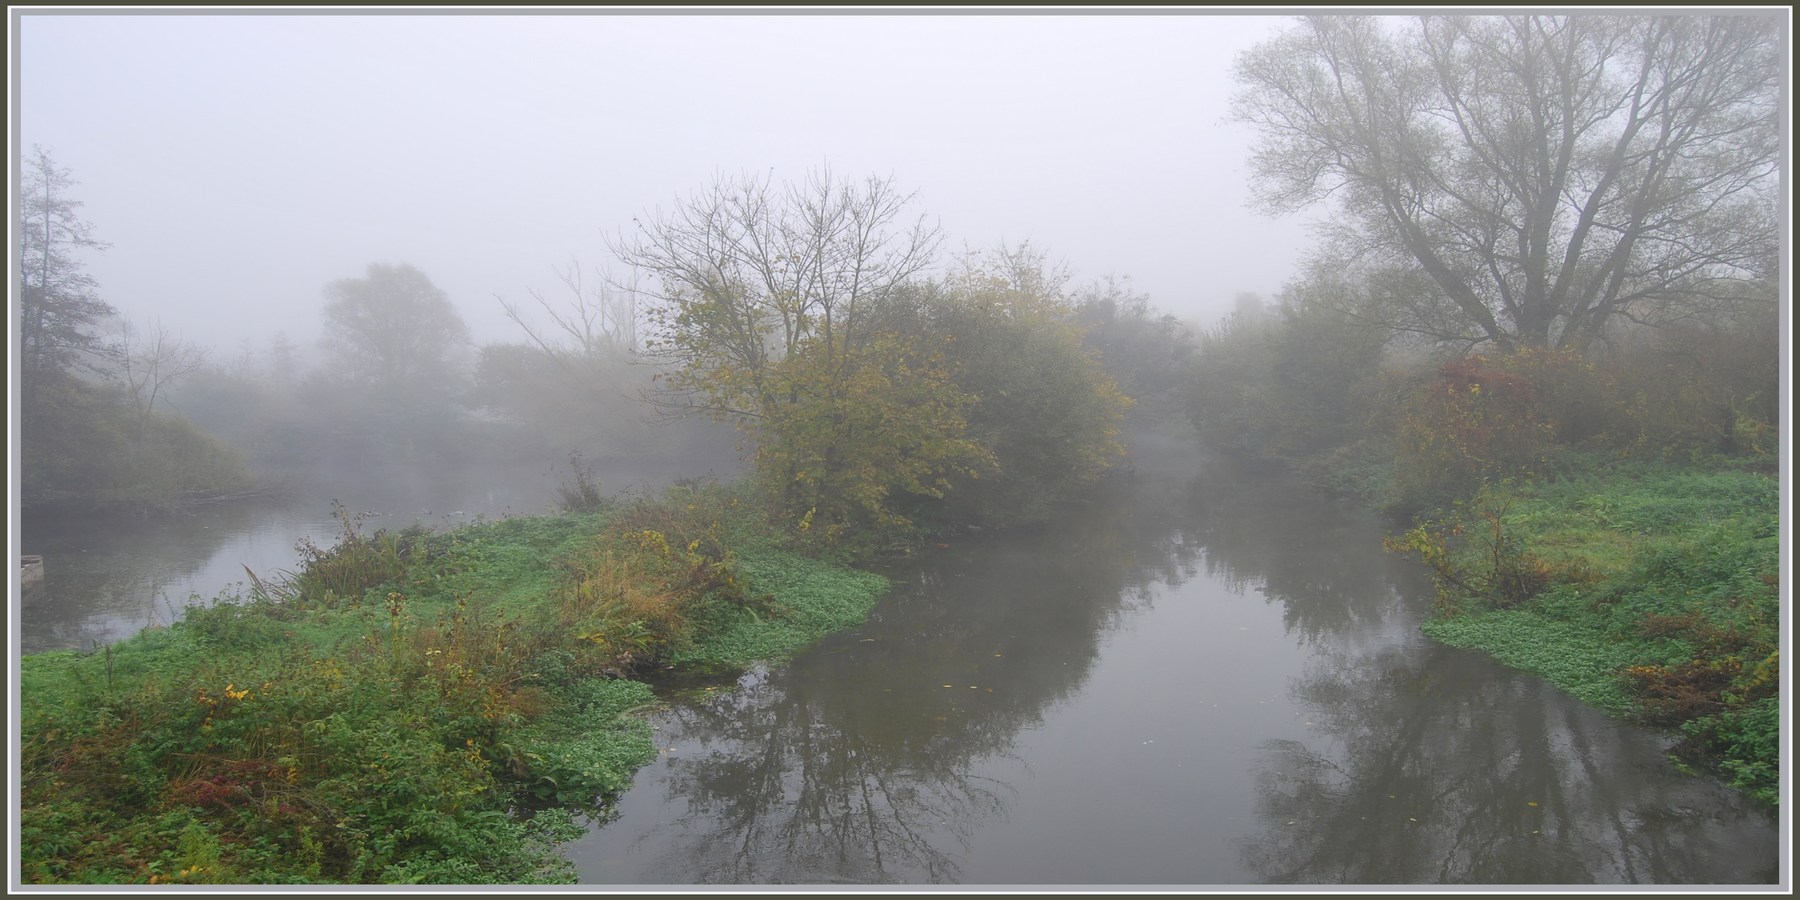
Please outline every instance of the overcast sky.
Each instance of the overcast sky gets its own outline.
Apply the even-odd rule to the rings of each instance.
[[[839,176],[889,175],[944,227],[949,247],[1026,241],[1067,261],[1080,281],[1123,274],[1161,310],[1210,323],[1244,290],[1273,295],[1292,274],[1309,238],[1303,219],[1272,219],[1245,208],[1248,130],[1226,121],[1234,56],[1286,25],[1279,14],[1152,14],[617,14],[563,9],[558,15],[243,11],[239,14],[47,10],[20,14],[14,34],[14,151],[40,145],[73,173],[86,218],[112,249],[89,256],[89,269],[116,308],[227,352],[264,347],[278,330],[304,346],[316,342],[326,282],[361,275],[369,262],[413,263],[448,293],[480,341],[521,339],[494,297],[561,290],[553,271],[575,258],[590,266],[608,263],[605,241],[638,215],[705,187],[716,173],[768,172],[795,181],[825,163]]]

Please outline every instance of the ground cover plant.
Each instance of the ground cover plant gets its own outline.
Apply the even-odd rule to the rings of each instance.
[[[642,675],[671,668],[715,671],[783,655],[864,615],[886,585],[881,579],[794,555],[755,537],[755,515],[727,488],[691,483],[661,497],[612,502],[587,512],[483,522],[443,533],[417,528],[366,533],[343,511],[344,536],[333,548],[301,547],[303,566],[289,577],[251,573],[245,590],[188,608],[182,620],[95,651],[35,654],[21,662],[21,881],[40,884],[567,883],[576,875],[556,847],[581,833],[654,754],[641,711],[655,700]]]
[[[1425,625],[1426,633],[1446,643],[1485,650],[1507,665],[1543,676],[1600,709],[1675,729],[1682,735],[1675,756],[1696,770],[1714,771],[1755,798],[1774,804],[1779,793],[1779,484],[1776,478],[1755,472],[1638,463],[1600,466],[1568,477],[1495,487],[1389,542],[1422,557],[1440,580],[1439,615]]]

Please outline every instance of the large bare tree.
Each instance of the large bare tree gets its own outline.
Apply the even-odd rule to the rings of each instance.
[[[1744,280],[1773,279],[1778,252],[1782,18],[1763,14],[1576,14],[1564,15],[1312,16],[1238,59],[1234,116],[1260,132],[1252,159],[1257,200],[1271,212],[1289,212],[1334,200],[1341,215],[1334,250],[1374,269],[1412,268],[1426,276],[1429,289],[1396,292],[1380,310],[1387,326],[1456,342],[1586,348],[1614,319],[1663,324],[1741,296]]]

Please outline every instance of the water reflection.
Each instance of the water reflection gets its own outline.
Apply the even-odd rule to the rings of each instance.
[[[667,731],[681,755],[666,757],[666,788],[685,801],[685,811],[672,820],[673,844],[646,868],[651,881],[731,883],[891,882],[905,876],[932,882],[955,882],[960,874],[956,856],[938,848],[947,839],[963,850],[972,824],[1004,810],[1006,786],[972,774],[968,763],[983,737],[957,733],[944,715],[943,729],[925,740],[890,740],[898,730],[927,734],[894,722],[917,711],[896,703],[846,703],[846,695],[817,690],[788,673],[765,681],[751,680],[734,692],[682,708]]]
[[[1591,884],[1598,883],[1769,884],[1777,879],[1778,846],[1772,817],[1747,808],[1743,801],[1712,780],[1682,776],[1669,766],[1658,736],[1602,716],[1536,679],[1496,671],[1489,661],[1471,653],[1425,645],[1331,654],[1316,661],[1292,691],[1321,727],[1318,740],[1267,742],[1257,782],[1264,832],[1244,845],[1244,863],[1265,881],[1281,883]]]
[[[1284,625],[1306,651],[1304,670],[1288,691],[1310,727],[1305,739],[1264,739],[1255,773],[1261,832],[1240,839],[1242,864],[1262,882],[1285,884],[1416,884],[1771,883],[1778,879],[1778,837],[1772,814],[1752,808],[1714,780],[1682,776],[1667,763],[1664,736],[1601,715],[1538,679],[1501,669],[1482,655],[1433,645],[1416,630],[1429,588],[1418,569],[1372,548],[1370,520],[1356,511],[1223,469],[1189,485],[1197,517],[1190,526],[1205,544],[1208,574],[1281,605]]]
[[[570,848],[585,881],[602,883],[1389,884],[1753,883],[1776,878],[1778,831],[1771,815],[1747,808],[1717,782],[1680,776],[1663,758],[1664,738],[1607,718],[1480,655],[1434,646],[1417,631],[1429,585],[1417,566],[1380,550],[1382,523],[1350,505],[1324,501],[1300,485],[1189,458],[1186,466],[1141,472],[1041,532],[990,536],[890,569],[898,585],[861,630],[829,639],[785,667],[752,676],[743,689],[677,703],[658,721],[665,754],[623,798],[620,817]]]
[[[1187,490],[1194,539],[1206,547],[1206,574],[1242,591],[1253,591],[1282,604],[1285,627],[1308,646],[1328,644],[1381,629],[1399,608],[1408,606],[1427,586],[1414,567],[1381,552],[1378,524],[1372,517],[1345,501],[1326,500],[1304,487],[1215,461],[1208,476],[1190,480]]]
[[[63,648],[88,649],[179,618],[190,598],[204,584],[207,598],[244,579],[241,565],[233,571],[209,572],[208,563],[229,543],[256,539],[259,524],[269,516],[268,503],[224,504],[205,515],[171,515],[152,522],[85,517],[29,520],[22,524],[23,552],[40,554],[46,559],[43,583],[20,594],[21,650],[26,653]],[[292,555],[292,538],[287,539],[286,553]]]
[[[1122,616],[1151,602],[1152,586],[1193,569],[1200,552],[1148,506],[1115,501],[1097,503],[1066,524],[1024,534],[972,541],[886,568],[896,587],[858,631],[831,637],[787,667],[752,674],[735,689],[676,704],[658,723],[665,754],[626,796],[624,816],[640,833],[630,837],[618,823],[596,833],[572,851],[587,881],[661,883],[952,883],[962,881],[972,836],[986,823],[1005,819],[1016,789],[995,771],[996,761],[1012,760],[1015,735],[1040,723],[1047,709],[1079,691],[1106,634]],[[639,815],[632,807],[650,793],[669,802]]]

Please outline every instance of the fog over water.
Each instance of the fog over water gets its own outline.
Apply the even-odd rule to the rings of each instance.
[[[780,184],[827,164],[841,178],[890,177],[944,227],[947,250],[1026,241],[1067,261],[1079,284],[1111,274],[1126,276],[1163,311],[1210,323],[1243,291],[1273,294],[1290,275],[1308,234],[1300,218],[1274,220],[1244,208],[1248,130],[1225,121],[1233,57],[1278,30],[1286,18],[1255,9],[1228,16],[1194,10],[1102,15],[1022,10],[983,16],[911,9],[900,14],[837,13],[629,14],[577,9],[545,14],[421,10],[373,16],[346,10],[45,10],[15,11],[14,152],[42,146],[80,182],[70,191],[109,250],[83,257],[103,296],[128,318],[150,319],[219,353],[260,352],[277,332],[310,351],[319,333],[322,286],[378,262],[414,264],[447,293],[479,342],[520,338],[495,299],[555,288],[561,265],[607,266],[605,237],[723,176],[767,172]]]
[[[9,437],[15,676],[100,650],[111,692],[115,642],[176,622],[190,607],[261,595],[359,534],[613,508],[602,524],[525,522],[384,547],[352,580],[294,592],[269,621],[381,622],[353,645],[447,675],[474,604],[549,618],[495,644],[508,685],[435,741],[562,804],[576,789],[534,749],[541,708],[599,709],[552,692],[580,671],[652,679],[655,761],[566,848],[583,884],[1557,885],[1785,883],[1791,816],[1738,789],[1768,774],[1774,672],[1791,692],[1791,565],[1772,551],[1774,456],[1791,502],[1790,280],[1776,248],[1775,91],[1775,40],[1668,36],[1667,46],[1758,50],[1697,57],[1675,83],[1744,83],[1742,139],[1527,154],[1532,95],[1637,135],[1640,109],[1517,84],[1535,73],[1641,71],[1612,29],[1662,35],[1661,17],[1566,17],[1580,46],[1535,69],[1495,55],[1389,53],[1377,23],[1351,22],[1369,89],[1306,68],[1306,53],[1338,58],[1331,29],[1275,41],[1303,9],[1085,9],[12,8]],[[1575,681],[1524,674],[1421,623],[1455,602],[1448,583],[1504,616],[1551,609],[1533,645],[1630,683],[1646,714],[1668,715],[1705,676],[1714,710],[1743,784],[1670,765],[1679,732],[1611,716]],[[777,663],[717,676],[681,654],[737,617],[799,620],[851,592],[758,541],[844,552],[891,579],[868,617]],[[87,840],[44,811],[130,791],[64,787],[61,761],[28,785],[20,865],[50,873]],[[1583,169],[1539,188],[1484,159],[1678,160]],[[61,739],[57,689],[26,686],[25,756]],[[1678,646],[1691,631],[1694,660],[1625,666],[1584,640]],[[186,642],[236,612],[218,608],[167,632],[203,675],[229,642]],[[462,878],[459,858],[438,869],[344,853],[357,877]],[[622,503],[691,481],[740,479],[754,494],[668,493],[663,505]],[[1437,160],[1418,128],[1501,136]],[[497,873],[519,858],[478,828],[457,839]],[[1498,126],[1461,126],[1463,71]],[[1309,210],[1274,218],[1250,207],[1254,140],[1263,199]],[[1513,496],[1513,477],[1562,478],[1561,497]],[[1699,116],[1650,127],[1642,133],[1718,134]],[[122,866],[160,835],[119,828]],[[438,728],[408,700],[404,722],[383,735]],[[220,831],[217,847],[281,856]],[[1603,254],[1581,240],[1627,231]]]

